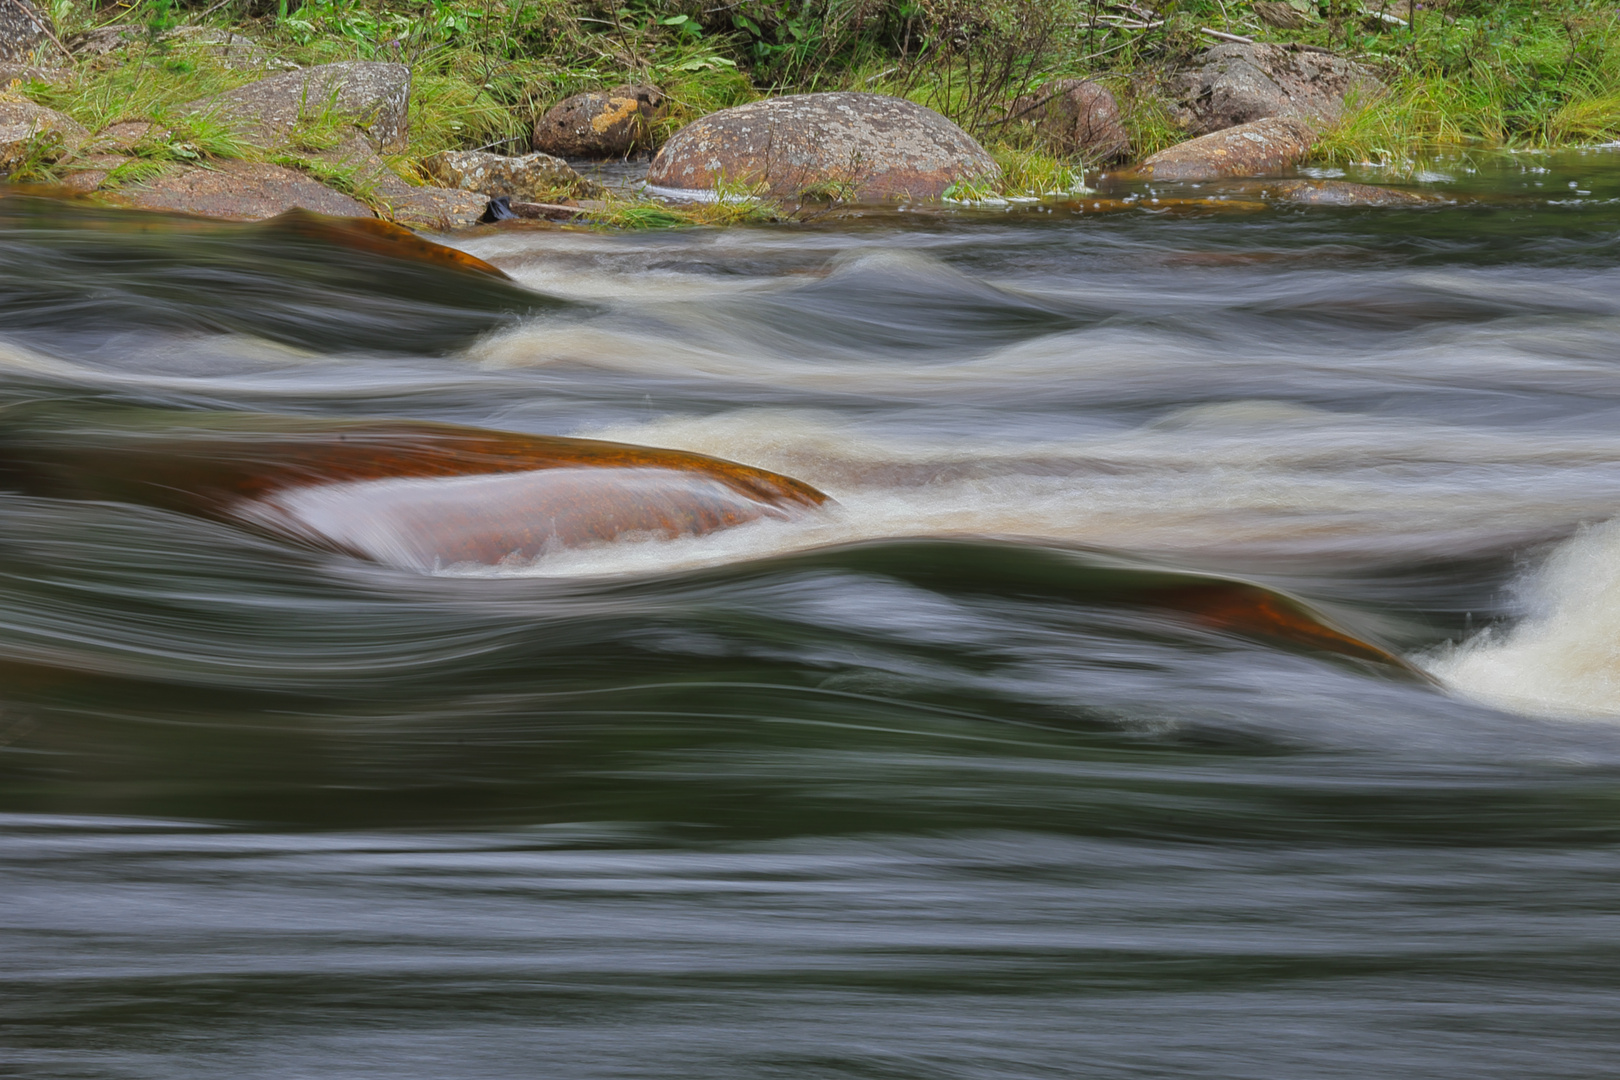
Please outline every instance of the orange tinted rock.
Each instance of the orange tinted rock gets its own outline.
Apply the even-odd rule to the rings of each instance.
[[[624,157],[638,150],[650,149],[653,144],[652,122],[661,114],[665,94],[657,87],[649,85],[624,85],[608,90],[576,94],[555,105],[536,121],[532,135],[533,149],[559,157],[611,159]]]
[[[936,199],[958,181],[981,182],[999,177],[999,167],[976,141],[940,114],[903,99],[867,93],[838,92],[784,96],[722,110],[689,124],[668,141],[650,166],[647,183],[667,190],[712,191],[721,180],[746,187],[761,187],[772,196],[791,198],[809,192],[836,190],[845,200]]]
[[[1283,173],[1307,158],[1315,141],[1313,129],[1301,121],[1284,118],[1268,118],[1219,131],[1176,145],[1151,156],[1134,168],[1120,173],[1120,177],[1162,181],[1202,181],[1230,177],[1255,177]]]

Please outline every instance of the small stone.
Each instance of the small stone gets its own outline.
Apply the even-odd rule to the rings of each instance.
[[[1118,175],[1122,177],[1161,181],[1202,181],[1227,177],[1253,177],[1279,174],[1306,159],[1315,141],[1314,131],[1300,120],[1283,118],[1268,118],[1212,133],[1171,147],[1149,157],[1139,165]]]
[[[44,148],[48,159],[53,160],[78,148],[88,134],[82,126],[60,112],[20,99],[0,99],[0,174],[8,174],[41,149],[42,140],[49,139],[55,145]]]
[[[656,86],[627,84],[605,91],[596,91],[573,95],[554,106],[536,121],[532,135],[534,150],[561,157],[605,159],[625,157],[638,150],[649,149],[653,146],[652,124],[661,114],[665,94]]]
[[[49,16],[43,13],[29,0],[0,0],[0,60],[25,63],[31,60],[36,49],[50,45],[54,29]]]
[[[1365,67],[1323,51],[1263,43],[1227,43],[1211,48],[1196,58],[1194,67],[1171,80],[1172,95],[1179,101],[1179,116],[1192,134],[1203,134],[1270,117],[1296,118],[1321,127],[1341,119],[1348,99],[1367,100],[1383,91],[1383,86]]]
[[[880,201],[892,199],[938,199],[957,182],[990,183],[1001,175],[996,162],[974,139],[940,114],[901,98],[858,92],[833,92],[779,97],[722,110],[689,124],[666,143],[652,163],[647,176],[648,184],[672,191],[712,191],[723,182],[785,198],[830,191],[843,201]]]
[[[1079,155],[1092,162],[1107,162],[1117,160],[1129,153],[1129,138],[1121,125],[1119,109],[1113,94],[1107,88],[1089,80],[1070,78],[1048,83],[1035,93],[1016,99],[1008,111],[1011,122],[1031,125],[1054,150],[1067,155]]]
[[[1255,14],[1267,25],[1281,29],[1303,29],[1307,24],[1307,17],[1305,13],[1284,0],[1255,0],[1253,7]]]
[[[247,135],[270,144],[284,144],[300,125],[316,119],[328,112],[362,129],[374,145],[386,150],[403,149],[406,140],[411,71],[401,64],[360,61],[348,61],[317,66],[262,79],[239,88],[189,103],[180,108],[186,112],[213,115],[226,122],[234,123]]]
[[[445,151],[425,159],[422,164],[424,171],[442,186],[481,193],[487,196],[503,195],[526,200],[546,201],[562,194],[583,193],[595,187],[561,159],[545,153],[532,153],[517,158],[481,151]]]
[[[188,166],[141,184],[131,185],[98,197],[118,205],[236,220],[259,220],[297,208],[338,216],[373,216],[367,206],[293,169],[271,164],[226,161],[213,168]]]

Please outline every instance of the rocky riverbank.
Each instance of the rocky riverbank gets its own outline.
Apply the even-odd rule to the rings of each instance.
[[[581,91],[536,106],[518,134],[480,146],[461,120],[486,115],[491,103],[424,98],[425,64],[393,46],[398,58],[301,64],[240,28],[108,24],[69,34],[26,0],[14,0],[0,27],[0,168],[16,183],[47,185],[103,203],[238,219],[265,218],[295,207],[344,216],[376,215],[419,229],[445,231],[505,218],[598,221],[637,225],[732,220],[850,204],[984,202],[1000,198],[1068,195],[1083,185],[1223,181],[1287,176],[1392,90],[1378,70],[1323,47],[1297,42],[1265,42],[1217,31],[1158,80],[1154,105],[1167,120],[1157,134],[1143,131],[1141,91],[1102,77],[1056,77],[978,107],[975,131],[996,136],[990,147],[939,112],[900,95],[848,91],[773,95],[707,111],[650,80]],[[1411,205],[1417,200],[1396,190],[1317,183],[1276,200],[1287,204]],[[652,154],[644,194],[604,190],[576,165]],[[1271,26],[1289,22],[1286,5],[1253,5]]]

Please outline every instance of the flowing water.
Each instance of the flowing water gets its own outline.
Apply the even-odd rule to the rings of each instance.
[[[1417,182],[1453,200],[1428,209],[1215,211],[1091,210],[1087,204],[877,213],[763,227],[631,235],[511,227],[453,241],[510,273],[515,286],[244,229],[135,219],[16,197],[0,199],[0,424],[44,406],[427,419],[700,451],[799,477],[837,500],[823,512],[670,541],[639,537],[480,567],[368,562],[145,506],[0,494],[0,1074],[33,1077],[1515,1077],[1620,1076],[1620,153],[1440,160]],[[1231,574],[1290,592],[1433,673],[1433,686],[1106,598],[1098,586],[1149,567]]]

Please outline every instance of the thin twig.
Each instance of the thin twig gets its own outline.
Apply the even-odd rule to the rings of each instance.
[[[1237,43],[1251,44],[1255,41],[1249,37],[1217,31],[1209,28],[1201,27],[1199,32],[1221,40]]]

